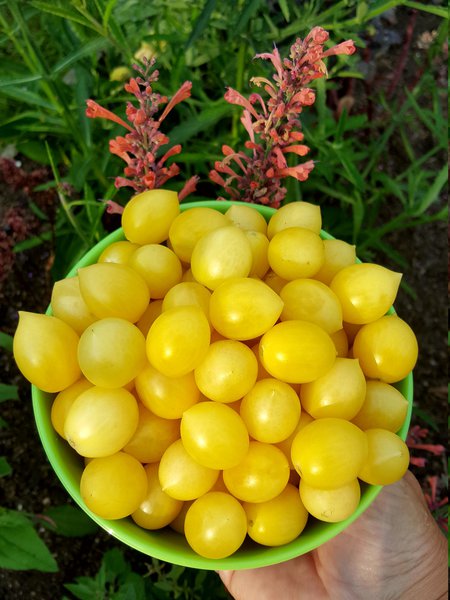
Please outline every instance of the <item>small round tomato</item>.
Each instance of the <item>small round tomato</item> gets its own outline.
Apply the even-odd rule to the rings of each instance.
[[[323,242],[319,235],[312,230],[301,227],[290,227],[277,232],[270,241],[268,249],[268,259],[271,269],[279,276],[289,281],[300,278],[310,278],[320,269],[324,261],[324,249]]]
[[[242,503],[247,516],[249,536],[258,543],[267,546],[279,546],[290,542],[299,536],[307,523],[308,513],[302,502],[296,487],[288,483],[281,494],[271,500],[260,503]]]
[[[19,322],[13,339],[13,350],[14,358],[18,367],[27,380],[40,389],[47,392],[59,392],[74,383],[80,378],[81,374],[77,359],[77,349],[79,341],[79,337],[71,327],[57,317],[27,312],[19,310]]]
[[[234,553],[242,544],[247,534],[247,521],[245,512],[238,500],[227,493],[221,492],[209,492],[193,502],[186,514],[184,528],[186,539],[195,552],[204,557],[214,559],[224,558]]]
[[[279,323],[275,325],[263,335],[260,342],[259,349],[260,358],[263,366],[273,377],[289,383],[302,383],[313,381],[327,372],[333,366],[336,356],[336,349],[329,335],[316,324],[304,321],[293,320]]]
[[[410,326],[403,320],[395,315],[386,315],[377,320],[362,327],[356,335],[353,346],[353,356],[359,359],[362,370],[368,378],[379,379],[388,383],[393,383],[401,380],[409,374],[415,366],[418,355],[418,347],[417,340]]]
[[[360,486],[357,478],[339,488],[327,489],[314,488],[301,479],[299,489],[301,499],[305,507],[312,516],[322,521],[333,523],[342,521],[351,516],[355,511],[359,504],[360,498]]]
[[[399,436],[392,432],[384,429],[375,428],[364,431],[368,442],[368,455],[359,472],[358,477],[363,481],[372,485],[388,485],[401,479],[408,468],[410,459],[407,445]]]

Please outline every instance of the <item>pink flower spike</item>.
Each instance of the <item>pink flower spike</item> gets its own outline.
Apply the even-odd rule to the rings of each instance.
[[[283,153],[294,153],[300,156],[305,156],[309,151],[310,150],[308,146],[304,145],[292,145],[290,146],[284,147],[282,150]]]
[[[102,107],[96,102],[90,99],[86,100],[87,107],[85,115],[90,118],[104,118],[111,121],[115,122],[121,125],[130,131],[134,130],[124,121],[119,117],[110,111]]]
[[[291,101],[290,99],[290,104],[299,103],[303,105],[303,106],[307,106],[312,105],[315,101],[315,94],[313,90],[309,88],[304,88],[292,96]]]
[[[235,104],[236,105],[241,106],[246,109],[257,119],[260,119],[258,114],[250,102],[243,96],[238,92],[229,86],[224,96],[224,99],[231,104]]]
[[[309,174],[314,167],[314,162],[311,160],[304,163],[298,165],[294,167],[287,167],[282,169],[278,172],[278,176],[291,176],[300,181],[304,181],[308,178]]]
[[[164,119],[174,106],[186,99],[190,97],[191,94],[192,82],[188,81],[185,81],[174,95],[170,100],[159,118],[159,122],[163,121]]]
[[[329,38],[328,32],[321,27],[318,26],[313,28],[304,40],[306,44],[312,41],[317,44],[324,44]]]
[[[253,123],[252,121],[250,112],[248,110],[244,110],[242,116],[240,120],[247,132],[251,141],[254,143],[255,141],[255,133],[253,127]]]
[[[179,154],[182,150],[182,148],[181,144],[178,144],[169,149],[158,162],[158,166],[162,166],[169,157]]]
[[[322,54],[322,57],[327,57],[333,55],[352,55],[356,50],[353,40],[347,40],[329,49]]]
[[[425,458],[413,457],[411,455],[410,459],[410,463],[415,466],[422,468],[426,466],[426,462],[427,462]]]
[[[282,61],[278,50],[275,45],[273,53],[263,53],[255,55],[255,58],[267,59],[271,61],[276,71],[279,78],[282,79],[283,75],[283,70],[284,72]]]
[[[220,186],[225,188],[226,184],[224,178],[215,170],[211,170],[209,173],[209,179]]]
[[[106,207],[106,212],[109,214],[121,214],[123,213],[124,207],[112,200],[104,200],[103,202],[105,203]]]
[[[199,180],[199,176],[193,176],[185,183],[182,189],[179,193],[178,196],[180,202],[184,200],[187,196],[196,191],[196,187]]]

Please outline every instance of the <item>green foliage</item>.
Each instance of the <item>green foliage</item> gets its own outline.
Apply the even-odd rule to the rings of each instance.
[[[44,527],[57,534],[67,537],[80,537],[93,534],[98,530],[97,524],[84,512],[80,509],[71,505],[66,504],[59,506],[51,506],[46,509],[42,515],[36,517]]]
[[[106,599],[111,600],[124,600],[128,599],[143,600],[150,598],[157,600],[202,600],[206,598],[212,598],[216,600],[227,599],[228,595],[216,574],[205,571],[198,571],[174,565],[167,565],[154,559],[144,575],[136,573],[125,559],[123,554],[117,547],[105,553],[98,573],[93,577],[78,577],[74,583],[65,584],[66,589],[76,598],[80,600]],[[66,596],[62,600],[69,600]]]
[[[44,543],[37,534],[31,521],[27,516],[18,511],[0,508],[0,568],[17,570],[36,569],[45,572],[56,572],[58,567],[50,552]]]

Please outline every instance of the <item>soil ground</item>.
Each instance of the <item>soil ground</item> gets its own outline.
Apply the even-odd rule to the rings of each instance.
[[[402,288],[396,302],[397,313],[411,325],[417,336],[420,348],[420,357],[414,373],[415,387],[415,403],[422,412],[422,417],[415,415],[413,423],[429,429],[428,443],[447,445],[447,346],[447,287],[446,278],[448,266],[447,224],[436,222],[412,230],[392,235],[388,241],[406,260],[408,265],[404,272],[404,281],[414,291],[414,297]],[[71,502],[51,468],[43,451],[34,423],[29,386],[20,375],[10,354],[0,348],[0,381],[18,386],[20,400],[2,402],[1,415],[8,425],[0,430],[1,454],[5,456],[12,468],[12,474],[0,479],[0,505],[38,515],[49,505],[59,505]],[[38,233],[42,223],[31,210],[27,192],[0,181],[0,229],[5,234],[0,240],[0,330],[13,335],[17,322],[17,310],[43,312],[49,302],[52,282],[50,271],[53,255],[53,246],[50,242],[11,256],[8,240]],[[99,529],[95,534],[80,538],[65,538],[39,528],[40,534],[51,550],[59,566],[59,571],[54,574],[45,574],[35,571],[19,572],[4,570],[0,573],[0,598],[7,600],[59,600],[65,592],[62,584],[71,582],[78,576],[96,574],[105,551],[119,544],[105,532]],[[412,468],[421,483],[426,487],[426,476],[432,474],[442,475],[446,468],[442,457],[430,457],[426,468]],[[56,199],[42,197],[40,207],[53,220],[56,207]],[[121,546],[127,559],[137,568],[145,562],[145,557]],[[383,264],[390,266],[384,258]]]

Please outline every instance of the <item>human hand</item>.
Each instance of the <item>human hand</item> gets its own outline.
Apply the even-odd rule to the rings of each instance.
[[[445,538],[439,530],[427,507],[417,479],[408,471],[402,480],[383,489],[370,507],[351,525],[340,534],[310,553],[280,564],[268,567],[238,571],[218,571],[222,581],[236,600],[379,600],[438,600],[447,598],[447,555]]]

